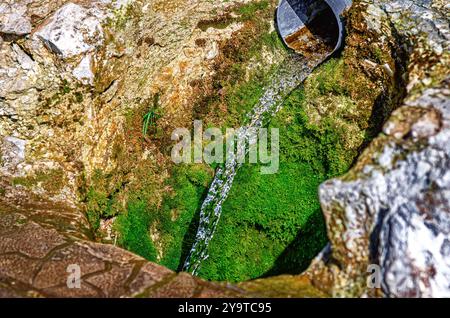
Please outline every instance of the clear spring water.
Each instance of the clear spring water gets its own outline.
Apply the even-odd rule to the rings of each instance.
[[[237,133],[237,138],[245,138],[250,144],[252,143],[251,132],[253,128],[260,128],[267,124],[270,119],[279,111],[283,104],[283,102],[294,89],[299,86],[317,65],[326,58],[323,56],[319,56],[306,58],[300,55],[291,54],[281,64],[277,72],[266,87],[262,96],[249,114],[247,114],[244,126]],[[213,237],[221,216],[222,206],[228,195],[233,183],[234,178],[241,165],[239,158],[247,154],[235,149],[231,153],[227,153],[227,160],[225,164],[217,168],[215,176],[204,201],[201,207],[199,225],[194,243],[186,259],[182,270],[197,275],[202,262],[208,258],[208,246]]]

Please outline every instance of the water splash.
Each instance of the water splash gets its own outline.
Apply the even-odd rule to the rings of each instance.
[[[318,64],[326,58],[323,54],[318,54],[314,58],[293,54],[287,57],[281,64],[277,72],[265,89],[264,93],[252,110],[245,118],[245,126],[238,130],[236,137],[240,140],[245,140],[239,138],[245,138],[250,144],[253,142],[250,137],[255,128],[260,128],[267,124],[270,119],[281,109],[283,102],[295,88],[299,86]],[[233,183],[235,176],[243,161],[241,157],[246,155],[245,149],[243,152],[238,149],[228,153],[226,164],[217,168],[214,179],[201,208],[199,225],[194,244],[193,245],[183,267],[183,271],[190,272],[194,275],[198,273],[201,263],[208,258],[208,246],[215,233],[216,228],[221,216],[222,206],[228,195]]]

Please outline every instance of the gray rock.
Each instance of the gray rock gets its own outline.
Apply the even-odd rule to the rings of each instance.
[[[94,80],[94,75],[91,68],[91,57],[90,55],[86,55],[81,61],[78,66],[74,69],[72,73],[78,80],[84,84],[88,84],[92,85]]]
[[[8,1],[0,3],[0,33],[19,35],[25,35],[31,32],[32,28],[30,20],[26,15],[27,9],[27,3],[24,1]]]
[[[65,59],[85,53],[93,50],[97,47],[102,45],[103,41],[103,31],[101,23],[106,17],[104,13],[96,7],[86,8],[76,4],[68,3],[56,11],[47,23],[35,35],[43,41],[51,51]]]
[[[408,95],[384,126],[383,132],[361,156],[353,169],[343,177],[328,181],[320,186],[320,198],[326,219],[332,248],[331,255],[340,265],[341,270],[335,276],[334,290],[338,295],[342,290],[359,289],[359,295],[370,292],[369,286],[365,284],[366,269],[373,263],[380,265],[381,288],[385,296],[396,297],[450,297],[450,256],[449,252],[450,230],[450,99],[448,68],[448,43],[449,27],[441,13],[430,1],[412,1],[368,1],[366,21],[367,27],[382,36],[383,20],[388,19],[395,29],[397,41],[401,41],[412,55],[408,65],[407,90]],[[424,62],[423,56],[442,56],[433,60]]]
[[[25,160],[25,151],[26,141],[12,136],[8,136],[3,138],[0,150],[1,152],[0,171],[5,174],[10,174],[14,173],[14,170],[17,166],[19,164]]]

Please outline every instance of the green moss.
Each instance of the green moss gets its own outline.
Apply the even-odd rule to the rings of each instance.
[[[71,89],[67,80],[64,79],[60,88],[60,93],[63,95],[70,93]]]
[[[23,186],[27,188],[31,188],[35,183],[33,178],[27,177],[16,177],[12,179],[12,184],[15,185],[19,185]]]
[[[235,20],[228,15],[224,15],[222,16],[217,16],[216,18],[207,20],[202,20],[198,22],[197,27],[203,31],[204,32],[209,28],[221,29],[225,29]]]
[[[273,120],[270,126],[280,129],[280,169],[278,173],[270,175],[261,175],[259,165],[244,165],[238,173],[228,199],[223,206],[222,217],[215,236],[210,244],[210,256],[203,264],[200,271],[200,276],[212,280],[242,281],[270,274],[299,273],[307,267],[311,259],[322,249],[326,242],[326,233],[317,193],[318,185],[328,178],[342,173],[347,170],[351,162],[346,159],[344,147],[341,143],[342,132],[328,119],[319,126],[310,124],[303,108],[305,101],[304,89],[299,89],[292,94],[285,104],[284,108]]]
[[[199,275],[204,278],[222,281],[241,281],[256,278],[271,272],[278,274],[292,272],[300,272],[305,269],[311,259],[324,246],[326,239],[323,220],[317,217],[320,213],[320,208],[317,197],[317,188],[324,176],[317,175],[307,164],[293,163],[281,163],[279,173],[271,175],[260,175],[259,166],[245,165],[239,172],[229,196],[223,207],[222,217],[215,236],[211,242],[209,250],[210,256],[202,265]],[[282,257],[285,253],[291,256],[287,259]],[[288,250],[290,246],[296,247]]]
[[[212,179],[212,173],[211,169],[204,165],[185,165],[174,167],[173,173],[168,183],[173,189],[173,194],[165,197],[162,205],[158,212],[160,214],[158,227],[163,245],[163,257],[159,263],[173,270],[179,270],[193,243],[196,231],[200,206]]]
[[[67,96],[72,100],[76,101],[78,103],[82,101],[82,97],[81,93],[77,92],[76,92],[72,95],[73,90],[69,82],[65,79],[64,79],[59,86],[59,88],[57,92],[56,92],[50,97],[45,99],[45,105],[47,108],[54,107],[54,106],[59,104],[63,101],[64,101]],[[81,94],[81,101],[79,101],[80,96]]]
[[[131,3],[130,3],[115,9],[113,13],[113,17],[107,17],[105,27],[110,27],[116,30],[124,30],[129,22],[131,21],[139,15],[141,14],[141,12],[137,10],[137,8]]]
[[[115,224],[116,230],[120,233],[119,238],[119,244],[125,248],[151,261],[156,261],[156,257],[157,253],[153,243],[149,236],[149,229],[152,217],[148,207],[145,202],[137,200],[135,201],[129,202],[126,213],[119,215]]]
[[[55,194],[63,188],[65,179],[62,169],[55,169],[51,170],[39,171],[34,175],[23,177],[16,177],[12,179],[13,185],[20,185],[29,188],[39,185],[45,190],[52,194]]]
[[[26,219],[28,218],[23,217],[18,219],[17,219],[15,223],[17,224],[15,225],[22,225],[26,224],[28,220]]]
[[[349,169],[364,141],[364,135],[372,128],[368,123],[370,116],[366,109],[373,104],[373,99],[366,101],[367,82],[363,80],[359,83],[353,79],[361,76],[346,65],[342,59],[332,59],[322,65],[308,78],[303,87],[294,91],[285,103],[284,107],[271,122],[269,126],[280,129],[280,171],[273,175],[260,175],[258,166],[244,165],[237,175],[229,196],[223,207],[222,218],[209,248],[210,256],[202,265],[199,275],[210,280],[242,281],[268,275],[287,273],[300,273],[309,265],[310,261],[323,247],[327,240],[325,226],[321,211],[317,193],[319,184],[330,178],[343,174]],[[259,95],[259,90],[254,90],[255,94]]]
[[[109,201],[107,196],[105,193],[96,191],[92,186],[87,193],[87,216],[90,223],[94,230],[98,229],[100,225],[100,219],[104,212],[108,210]]]
[[[144,137],[149,133],[153,134],[154,136],[157,132],[157,122],[162,116],[162,110],[160,107],[159,98],[160,98],[159,94],[155,94],[152,101],[148,107],[148,111],[144,114],[143,119],[143,124],[142,133]]]
[[[153,187],[143,187],[133,193],[128,202],[127,211],[119,215],[116,228],[120,236],[119,245],[153,261],[155,252],[145,255],[139,242],[146,242],[144,246],[150,246],[148,239],[152,243],[150,237],[150,229],[159,238],[157,244],[159,257],[158,262],[173,270],[178,270],[192,244],[196,229],[195,218],[198,214],[200,205],[210,182],[212,178],[212,172],[210,168],[204,165],[188,165],[174,166],[170,177],[164,186],[172,188],[170,192],[164,196],[161,204],[150,203],[154,191]],[[106,201],[99,200],[103,204],[103,209],[107,209]]]
[[[240,16],[241,21],[245,21],[253,19],[258,10],[259,11],[266,10],[269,6],[269,1],[265,0],[261,0],[263,1],[253,2],[249,2],[251,3],[241,5],[234,9],[234,12]]]
[[[225,127],[236,127],[241,124],[245,116],[259,100],[263,93],[265,77],[266,74],[255,74],[250,81],[229,88],[229,94],[225,98],[227,106],[227,118],[224,124]]]

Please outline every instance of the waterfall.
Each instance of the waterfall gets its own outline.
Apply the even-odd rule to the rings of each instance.
[[[213,237],[222,212],[222,205],[226,199],[232,186],[235,176],[242,162],[239,158],[247,154],[233,150],[233,152],[227,154],[227,162],[216,169],[216,173],[200,211],[200,219],[195,241],[183,266],[183,271],[190,272],[194,275],[197,274],[202,261],[208,259],[208,247],[209,243]],[[299,55],[293,54],[287,57],[281,64],[277,72],[265,89],[263,94],[250,113],[246,115],[244,125],[237,133],[237,138],[244,138],[249,139],[253,128],[259,128],[267,124],[271,117],[280,110],[283,102],[292,91],[294,89],[300,85],[311,72],[323,59],[323,57],[312,60]]]

